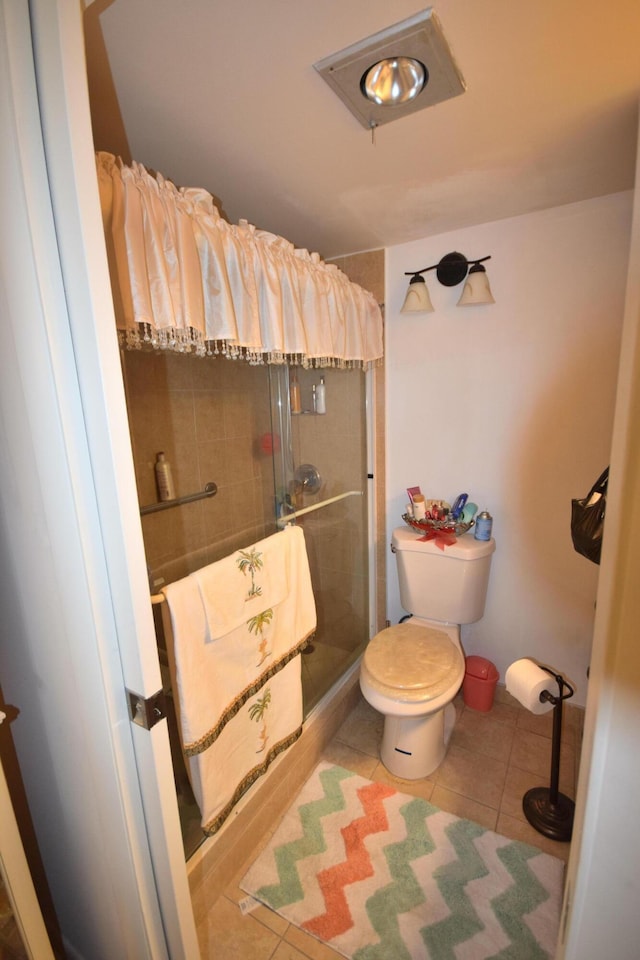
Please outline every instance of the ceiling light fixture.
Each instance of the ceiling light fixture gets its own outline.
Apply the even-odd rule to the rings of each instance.
[[[413,58],[400,56],[392,58],[385,58],[367,69],[361,79],[360,84],[362,93],[367,99],[376,104],[392,106],[409,102],[419,95],[428,81],[428,72],[424,64]]]
[[[456,305],[461,306],[479,305],[495,303],[490,287],[485,268],[482,264],[489,259],[490,255],[470,261],[463,255],[457,252],[453,252],[444,256],[438,263],[418,271],[405,272],[405,276],[411,276],[409,287],[401,311],[402,313],[421,312],[430,312],[434,310],[423,274],[435,269],[437,278],[442,285],[452,287],[466,280],[462,293]]]
[[[420,13],[371,36],[315,63],[316,70],[364,127],[370,129],[464,93],[464,80],[455,62],[438,20],[431,7]]]

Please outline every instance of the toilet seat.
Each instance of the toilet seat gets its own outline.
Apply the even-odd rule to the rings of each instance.
[[[460,683],[464,672],[464,660],[461,650],[452,641],[445,631],[432,626],[419,625],[408,622],[399,624],[382,630],[369,643],[364,654],[362,668],[368,683],[378,692],[395,700],[423,702],[433,700],[445,694],[452,686]]]

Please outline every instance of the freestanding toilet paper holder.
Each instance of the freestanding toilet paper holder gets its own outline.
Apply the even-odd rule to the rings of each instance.
[[[554,707],[553,724],[550,786],[533,788],[527,791],[523,798],[523,810],[528,821],[538,832],[554,840],[561,841],[570,841],[572,833],[575,804],[570,798],[559,792],[559,771],[562,723],[562,702],[574,695],[574,690],[564,678],[547,667],[541,667],[557,681],[559,692],[557,697],[546,690],[541,691],[539,698],[541,702],[550,702]]]

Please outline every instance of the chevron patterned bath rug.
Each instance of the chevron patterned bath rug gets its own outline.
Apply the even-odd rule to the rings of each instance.
[[[511,840],[443,811],[422,799],[403,794],[388,784],[371,782],[338,766],[322,763],[317,767],[289,809],[270,842],[240,883],[241,888],[288,920],[351,960],[544,960],[554,955],[561,905],[564,862],[525,844]]]

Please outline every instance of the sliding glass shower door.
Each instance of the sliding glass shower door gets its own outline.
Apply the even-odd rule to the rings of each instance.
[[[275,504],[278,527],[293,521],[303,527],[309,560],[318,621],[315,638],[302,657],[305,716],[356,659],[369,638],[369,574],[367,480],[367,451],[365,373],[359,370],[308,370],[294,368],[300,395],[300,413],[292,412],[290,400],[290,367],[271,367],[272,416],[274,439]],[[321,375],[325,386],[325,413],[317,413],[314,398]]]

